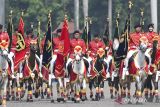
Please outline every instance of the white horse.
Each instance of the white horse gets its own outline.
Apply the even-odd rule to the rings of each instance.
[[[144,89],[144,85],[147,78],[147,73],[149,66],[148,67],[149,63],[150,62],[147,62],[145,53],[147,49],[148,44],[148,40],[147,38],[143,36],[143,37],[140,38],[140,41],[138,49],[136,51],[131,58],[132,61],[129,62],[131,62],[129,66],[129,73],[135,75],[136,89],[136,98],[138,99],[137,103],[142,103],[140,99],[142,98],[142,93]]]
[[[72,94],[74,93],[77,96],[74,96],[75,100],[74,98],[75,102],[79,102],[80,100],[80,95],[83,102],[84,101],[86,96],[85,95],[86,91],[85,93],[86,87],[86,78],[85,80],[86,74],[86,69],[83,57],[82,56],[82,48],[80,46],[76,46],[74,49],[75,58],[73,59],[72,64],[72,70],[70,72],[70,80],[72,89],[74,90]]]
[[[4,48],[3,50],[1,47],[0,52],[0,105],[3,104],[1,105],[6,105],[6,94],[8,79],[8,70],[9,66],[8,61],[8,50]]]

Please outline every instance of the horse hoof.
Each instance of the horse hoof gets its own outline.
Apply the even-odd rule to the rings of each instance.
[[[110,98],[113,99],[114,99],[114,96],[112,94]]]
[[[93,98],[93,94],[91,94],[90,96],[91,100]]]
[[[41,99],[44,99],[44,96],[42,94]]]
[[[57,98],[57,102],[60,102],[62,100],[59,98]]]
[[[12,96],[11,100],[14,101],[16,100],[15,96]]]
[[[86,96],[82,96],[81,99],[83,101],[87,100],[86,99]]]
[[[33,102],[33,99],[31,99],[30,102]]]
[[[0,100],[0,105],[2,105],[2,100]]]
[[[150,99],[149,97],[147,101],[149,102],[153,102],[153,98],[150,97]]]
[[[132,104],[131,100],[130,102],[129,100],[128,104]]]
[[[50,96],[47,96],[47,99],[50,99]]]
[[[54,103],[54,100],[52,98],[51,103]]]
[[[20,101],[20,98],[16,98],[16,101]]]
[[[142,102],[138,102],[137,100],[136,105],[142,105]]]
[[[80,101],[78,100],[73,101],[76,103],[80,103]]]
[[[155,103],[160,103],[159,99],[156,99]]]
[[[101,95],[101,99],[104,99],[105,98],[104,95]]]
[[[36,99],[37,97],[38,99],[39,94],[37,93],[34,94]]]
[[[75,98],[71,98],[72,101],[75,101]]]

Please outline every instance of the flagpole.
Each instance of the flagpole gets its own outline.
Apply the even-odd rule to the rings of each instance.
[[[37,31],[38,35],[37,33],[38,40],[38,44],[40,48],[40,42],[41,40],[40,35],[41,31],[40,30],[41,24],[40,20],[38,20],[38,24]]]
[[[84,25],[86,28],[86,36],[85,34],[86,43],[87,51],[88,49],[88,36],[89,26],[88,22],[89,18],[87,15],[85,18],[85,25]]]
[[[8,25],[10,28],[7,30],[11,31],[7,33],[10,33],[9,37],[10,35],[10,38],[9,51],[10,53],[12,42],[12,38],[13,26],[12,21],[13,23],[12,18],[13,12],[14,11],[10,10],[9,19],[10,26]]]
[[[141,14],[140,25],[142,26],[142,30],[144,33],[144,9],[142,8],[140,8],[140,16]]]

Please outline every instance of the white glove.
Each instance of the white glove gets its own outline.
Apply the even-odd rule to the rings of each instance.
[[[42,79],[43,76],[42,73],[40,71],[39,75]]]
[[[6,77],[7,76],[6,72],[3,72],[2,75],[2,77]]]
[[[33,73],[31,73],[31,77],[34,78],[35,76],[35,74]]]
[[[15,79],[16,78],[14,74],[11,75],[12,79]]]
[[[110,78],[110,74],[111,73],[107,72],[106,77],[109,78]]]
[[[19,73],[19,77],[22,78],[23,78],[23,73]]]

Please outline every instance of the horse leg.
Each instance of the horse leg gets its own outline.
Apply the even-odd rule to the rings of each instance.
[[[12,82],[11,89],[11,98],[13,102],[15,99],[15,94],[16,82],[16,78],[11,81]]]
[[[70,94],[72,102],[73,101],[75,101],[75,91],[74,87],[75,89],[75,84],[72,84],[71,82],[71,90]]]
[[[95,82],[96,87],[96,91],[95,100],[98,101],[100,100],[100,94],[99,96],[100,92],[99,94],[100,90],[100,83],[99,79],[100,80],[98,75],[95,79],[96,84]]]
[[[108,82],[108,85],[110,89],[110,93],[111,97],[109,98],[113,99],[114,95],[113,97],[113,88],[112,84],[113,84],[111,80],[111,78],[107,78]]]
[[[8,78],[6,77],[5,76],[4,81],[2,88],[2,98],[3,96],[2,101],[2,105],[6,105],[6,98],[7,90]]]
[[[82,101],[83,101],[87,100],[86,93],[86,80],[83,78],[81,85],[82,85],[81,90],[81,97]]]
[[[67,100],[67,99],[71,99],[69,97],[69,86],[68,82],[66,78],[63,79],[64,87],[64,102],[68,101]]]
[[[76,95],[75,93],[76,97],[75,95],[76,99],[75,101],[78,103],[80,102],[80,81],[77,81],[75,84],[75,91]]]
[[[10,100],[10,96],[12,95],[10,95],[11,87],[11,81],[10,83],[11,79],[9,77],[8,79],[7,88],[6,92],[7,90],[6,96],[6,100],[9,101]]]
[[[130,100],[131,96],[130,90],[131,88],[131,83],[132,82],[128,81],[127,85],[128,93],[127,91],[127,96]]]
[[[119,77],[114,77],[114,82],[115,92],[115,96],[118,97],[119,95]]]
[[[152,85],[152,75],[148,75],[147,79],[145,83],[146,86],[145,95],[146,100],[150,102],[153,102],[153,98]],[[148,94],[148,90],[150,93],[150,97],[148,99],[149,92]]]
[[[150,100],[148,98],[148,94],[149,88],[148,90],[149,86],[149,81],[150,83],[149,79],[150,75],[149,74],[145,82],[144,87],[144,93],[146,100]]]
[[[136,95],[137,103],[136,101],[137,104],[141,103],[140,100],[141,97],[142,99],[142,82],[140,76],[138,76],[140,75],[136,76],[136,82],[137,86]]]
[[[51,84],[50,82],[47,90],[47,98],[50,99],[51,99],[51,103],[54,103],[53,90],[53,82],[51,78]]]
[[[2,87],[0,87],[0,105],[2,105]]]
[[[57,94],[59,94],[58,99],[57,97],[57,101],[63,101],[64,99],[64,89],[63,82],[62,78],[58,78],[58,84],[56,85],[58,85],[57,89],[58,87],[57,92],[58,90]]]
[[[39,83],[40,87],[41,99],[44,99],[44,95],[43,88],[43,81],[41,77]]]
[[[28,81],[28,89],[27,102],[33,102],[32,93],[32,83],[33,83],[31,78],[29,78]]]
[[[92,91],[93,87],[93,79],[90,79],[89,82],[90,96],[90,98],[93,99],[93,89]]]
[[[155,73],[152,79],[153,79],[154,90],[153,95],[153,99],[155,95],[156,100],[156,103],[159,103],[158,90],[158,73],[156,71],[156,75]]]

